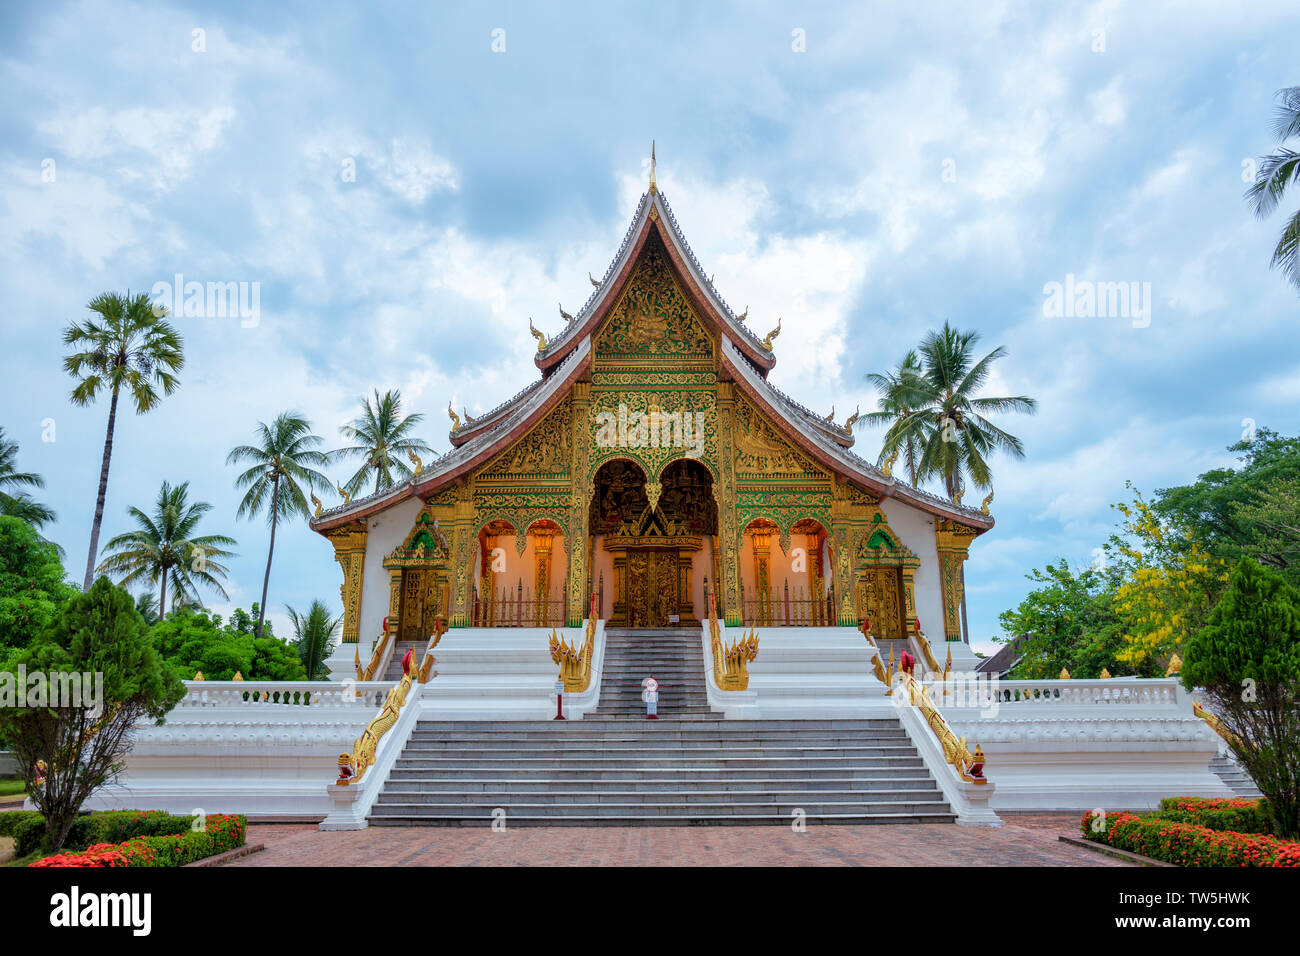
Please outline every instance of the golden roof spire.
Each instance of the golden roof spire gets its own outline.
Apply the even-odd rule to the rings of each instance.
[[[652,139],[652,152],[649,185],[649,190],[652,194],[657,192],[655,143]]]

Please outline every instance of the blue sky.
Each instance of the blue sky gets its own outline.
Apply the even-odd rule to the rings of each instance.
[[[1024,572],[1060,556],[1082,566],[1109,532],[1127,478],[1148,492],[1224,464],[1247,419],[1295,435],[1300,383],[1295,328],[1300,302],[1266,264],[1282,220],[1255,221],[1243,201],[1243,162],[1267,152],[1274,91],[1300,82],[1294,55],[1300,8],[1290,2],[890,3],[799,6],[660,3],[613,4],[125,4],[47,2],[0,7],[0,271],[7,302],[0,362],[0,424],[21,443],[20,466],[43,473],[74,580],[83,568],[108,405],[71,407],[59,334],[101,290],[147,290],[170,278],[260,284],[260,321],[177,317],[189,354],[181,389],[151,414],[120,416],[103,538],[126,529],[126,506],[151,504],[161,480],[190,481],[194,495],[215,505],[208,528],[239,539],[230,597],[243,606],[258,598],[268,535],[263,522],[239,522],[227,451],[284,408],[302,409],[329,443],[371,388],[399,387],[437,450],[447,450],[445,403],[487,410],[535,378],[527,320],[558,330],[557,300],[575,312],[614,253],[645,184],[650,139],[658,140],[659,181],[705,269],[760,335],[784,317],[772,382],[812,408],[875,407],[863,373],[888,366],[944,318],[1008,349],[989,391],[1036,396],[1041,413],[1003,422],[1026,442],[1026,460],[994,462],[997,527],[975,545],[967,573],[973,642],[983,646],[1027,588]],[[283,633],[283,605],[338,598],[339,573],[327,543],[300,524],[279,534],[269,603]],[[1151,320],[1043,316],[1044,285],[1067,279],[1151,283]],[[857,448],[873,458],[880,434],[864,433]],[[55,420],[55,441],[42,442],[43,420]]]

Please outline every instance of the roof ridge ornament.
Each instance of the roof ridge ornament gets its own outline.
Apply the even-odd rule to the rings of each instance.
[[[446,411],[453,423],[451,431],[455,435],[461,429],[461,421],[460,416],[455,413],[450,400]]]
[[[855,410],[855,411],[846,421],[844,427],[845,432],[851,435],[853,426],[860,419],[860,404]]]
[[[767,335],[762,341],[761,346],[769,353],[773,351],[773,342],[779,335],[781,331],[782,319],[778,316],[778,325],[771,331]]]
[[[529,320],[529,331],[538,342],[538,352],[546,351],[547,343],[547,338],[543,333],[536,329],[530,317]]]
[[[650,168],[649,187],[649,192],[653,194],[658,192],[656,177],[656,162],[655,143],[652,139],[652,151]]]

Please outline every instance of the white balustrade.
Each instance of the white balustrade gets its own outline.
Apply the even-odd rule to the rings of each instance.
[[[357,708],[361,710],[373,710],[381,704],[391,684],[380,681],[363,682],[343,681],[186,681],[186,694],[177,705],[177,709],[212,707],[272,708],[301,706]]]
[[[1002,704],[1016,703],[1070,705],[1174,705],[1178,703],[1180,686],[1175,679],[1131,679],[1105,679],[997,680],[988,682],[988,698]]]

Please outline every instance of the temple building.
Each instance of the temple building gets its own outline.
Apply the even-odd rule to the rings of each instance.
[[[811,627],[870,625],[877,638],[907,640],[919,626],[929,638],[946,637],[956,666],[970,666],[975,658],[961,641],[962,568],[972,539],[993,527],[987,504],[978,510],[920,491],[854,453],[853,415],[842,423],[807,408],[769,383],[781,324],[760,337],[721,298],[688,246],[652,174],[623,243],[583,308],[553,337],[533,328],[539,379],[478,418],[449,409],[451,450],[401,484],[317,514],[310,526],[331,541],[343,576],[344,642],[370,644],[387,628],[398,641],[426,640],[440,618],[451,627],[577,627],[595,599],[599,618],[611,626],[699,628],[710,592],[728,625]]]

